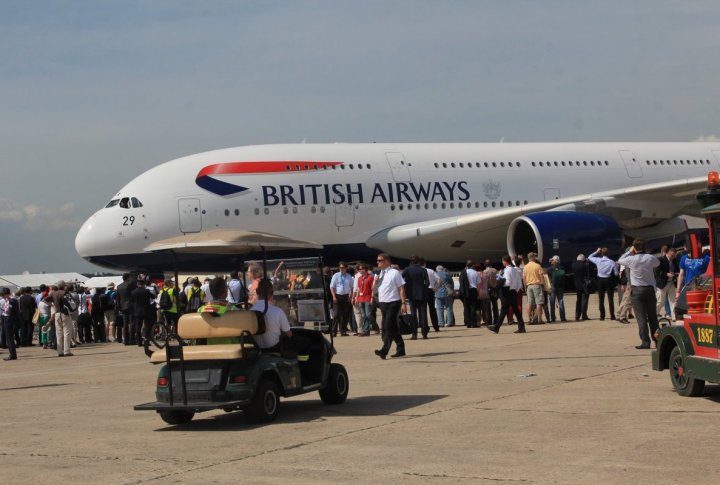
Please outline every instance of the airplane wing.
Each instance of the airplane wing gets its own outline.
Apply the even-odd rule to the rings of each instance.
[[[707,186],[707,180],[704,176],[675,181],[650,184],[602,192],[566,197],[515,207],[510,207],[407,224],[386,229],[370,237],[366,245],[402,257],[408,257],[413,254],[424,255],[428,260],[449,261],[463,261],[469,258],[487,257],[496,258],[506,253],[508,227],[515,218],[532,213],[548,211],[568,211],[598,213],[613,217],[627,234],[679,215],[699,215],[699,209],[694,199],[697,192]]]
[[[322,249],[322,245],[311,242],[299,241],[272,234],[248,231],[234,230],[216,230],[204,232],[187,234],[155,242],[144,248],[145,252],[173,251],[177,253],[224,254],[238,254],[254,252],[300,249]]]

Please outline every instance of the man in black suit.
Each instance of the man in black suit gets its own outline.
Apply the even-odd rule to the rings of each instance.
[[[16,327],[19,323],[19,308],[17,300],[13,297],[9,288],[3,288],[0,297],[0,317],[1,323],[5,337],[5,343],[10,354],[2,360],[6,361],[17,360],[15,335],[14,335]]]
[[[675,248],[671,248],[658,258],[660,263],[655,270],[657,309],[657,315],[665,315],[667,316],[674,315],[674,309],[676,302],[676,284],[679,271],[676,258],[676,252]],[[665,303],[666,299],[669,301],[670,313],[666,315],[665,308]]]
[[[427,316],[427,294],[426,290],[429,286],[429,278],[426,269],[420,266],[420,258],[414,254],[410,259],[410,265],[401,273],[405,282],[405,291],[410,303],[410,312],[416,316],[419,325],[421,329],[423,339],[427,339],[429,331]],[[411,338],[413,340],[417,340],[417,328],[415,328]]]
[[[586,280],[589,278],[589,271],[588,264],[584,255],[583,254],[579,254],[576,261],[574,261],[571,268],[574,276],[574,282],[576,290],[576,296],[575,321],[588,320],[587,312],[589,296],[589,288]]]
[[[134,343],[135,328],[133,318],[133,313],[131,303],[131,293],[137,286],[134,276],[130,273],[126,273],[122,275],[123,281],[116,289],[117,297],[117,305],[122,316],[123,326],[122,339],[126,346]]]
[[[146,288],[146,282],[142,279],[137,279],[137,287],[131,292],[131,305],[134,324],[134,333],[133,337],[138,346],[143,346],[143,339],[149,340],[151,323],[151,313],[155,312],[153,304],[154,298],[153,294]]]
[[[459,278],[459,296],[463,304],[464,310],[464,323],[467,328],[477,328],[478,289],[477,291],[478,274],[473,268],[474,264],[472,260],[468,260],[465,267],[462,271]]]
[[[33,326],[32,319],[37,306],[35,299],[32,295],[32,290],[29,286],[22,290],[22,293],[18,300],[20,319],[20,344],[23,346],[32,346],[33,334]]]

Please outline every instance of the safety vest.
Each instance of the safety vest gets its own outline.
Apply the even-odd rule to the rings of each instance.
[[[172,313],[178,313],[177,303],[176,292],[173,288],[164,288],[160,291],[163,293],[167,293],[169,298],[172,302],[172,306],[168,309],[163,311],[166,311]]]
[[[223,315],[227,310],[229,305],[225,302],[211,302],[202,306],[198,309],[198,313],[202,313],[206,312],[211,313],[215,313],[219,315]]]
[[[213,313],[218,316],[222,316],[227,311],[229,307],[235,308],[234,305],[229,304],[226,302],[211,302],[202,306],[198,309],[198,313]],[[218,337],[216,338],[208,338],[206,342],[209,345],[218,345],[240,343],[240,337]]]

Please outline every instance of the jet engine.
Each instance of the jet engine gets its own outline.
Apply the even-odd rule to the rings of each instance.
[[[564,264],[570,264],[581,253],[587,256],[600,247],[608,247],[612,256],[620,255],[623,241],[622,232],[615,220],[608,216],[591,213],[564,211],[548,211],[528,214],[514,219],[508,227],[507,238],[508,253],[512,256],[519,254],[525,255],[529,252],[536,252],[544,266],[552,255],[558,255]]]

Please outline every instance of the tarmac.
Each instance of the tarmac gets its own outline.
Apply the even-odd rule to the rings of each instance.
[[[378,336],[336,338],[337,354],[334,361],[347,366],[351,391],[344,405],[324,406],[316,392],[282,401],[278,420],[266,425],[248,425],[241,412],[213,411],[196,415],[190,425],[168,426],[153,412],[133,412],[134,404],[153,401],[157,369],[139,349],[114,343],[82,345],[73,350],[75,357],[58,359],[54,351],[34,347],[19,349],[19,361],[0,363],[0,476],[5,484],[73,483],[154,484],[187,483],[415,483],[718,483],[715,418],[720,412],[720,387],[708,385],[703,398],[681,398],[672,389],[667,371],[661,373],[651,370],[650,351],[634,349],[639,342],[636,324],[596,320],[529,326],[527,334],[513,334],[514,326],[504,325],[497,336],[485,328],[473,329],[458,326],[431,333],[428,340],[406,341],[407,357],[381,360],[372,351],[380,346]],[[574,308],[573,297],[565,299],[569,309]],[[597,307],[597,297],[591,297],[591,307]],[[455,317],[463,315],[457,303]]]

